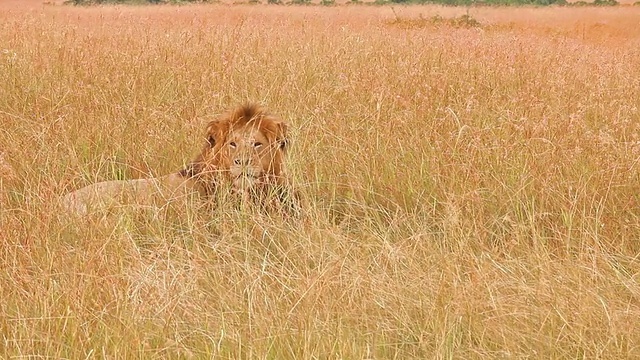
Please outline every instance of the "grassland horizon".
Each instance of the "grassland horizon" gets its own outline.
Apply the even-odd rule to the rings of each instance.
[[[69,7],[23,2],[0,4],[0,151],[4,160],[0,182],[0,358],[192,358],[363,359],[588,358],[615,359],[640,357],[639,303],[640,245],[640,32],[638,7],[577,8],[315,7],[241,6],[218,5]],[[291,150],[287,161],[291,176],[308,201],[307,220],[301,224],[224,209],[203,212],[192,206],[143,210],[125,208],[102,216],[69,219],[55,204],[59,195],[97,181],[146,177],[176,171],[199,151],[204,124],[227,108],[248,101],[259,102],[290,123]],[[478,24],[455,22],[467,14]]]

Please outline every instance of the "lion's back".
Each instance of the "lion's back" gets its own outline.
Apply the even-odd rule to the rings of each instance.
[[[94,211],[117,208],[125,206],[143,207],[156,206],[194,194],[199,194],[198,190],[190,180],[184,178],[179,174],[172,174],[157,178],[149,178],[130,180],[117,180],[95,183],[69,193],[60,198],[60,205],[68,212],[80,215],[86,215]]]

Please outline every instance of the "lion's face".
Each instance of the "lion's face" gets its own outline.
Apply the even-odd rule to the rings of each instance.
[[[254,188],[259,185],[268,181],[270,176],[278,172],[275,168],[280,162],[280,154],[281,150],[278,145],[270,142],[266,135],[262,132],[259,126],[243,127],[231,131],[228,137],[225,145],[223,151],[227,152],[226,157],[229,162],[229,174],[234,188],[240,190],[245,190]]]
[[[210,122],[207,128],[207,143],[203,151],[193,166],[198,167],[197,172],[221,175],[228,180],[235,191],[242,192],[253,191],[265,186],[282,184],[284,174],[284,167],[283,160],[286,147],[286,124],[257,105],[246,105],[227,112],[217,119]]]

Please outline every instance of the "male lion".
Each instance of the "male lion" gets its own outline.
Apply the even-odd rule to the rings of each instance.
[[[206,131],[206,142],[204,148],[194,161],[179,172],[156,178],[110,181],[93,184],[65,195],[62,199],[63,206],[70,211],[79,214],[87,214],[91,208],[102,208],[122,204],[130,204],[147,206],[169,201],[181,197],[194,195],[198,197],[211,198],[226,188],[241,201],[255,204],[264,209],[276,209],[295,213],[299,211],[296,197],[289,189],[283,162],[287,147],[287,124],[261,107],[254,104],[247,104],[228,111],[208,124]]]

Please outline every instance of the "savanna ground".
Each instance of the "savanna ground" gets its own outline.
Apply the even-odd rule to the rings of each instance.
[[[18,176],[2,180],[0,225],[0,358],[169,358],[372,359],[401,358],[631,358],[640,356],[640,242],[640,7],[592,8],[471,8],[468,14],[481,25],[454,22],[468,10],[437,7],[299,7],[215,5],[77,8],[16,1],[0,6],[0,148]],[[74,219],[60,212],[55,203],[58,195],[96,181],[164,174],[178,169],[200,150],[205,123],[226,108],[248,100],[261,102],[291,123],[290,174],[309,202],[306,219],[294,223],[217,209],[205,212],[187,207],[142,211],[126,208],[101,217]]]

